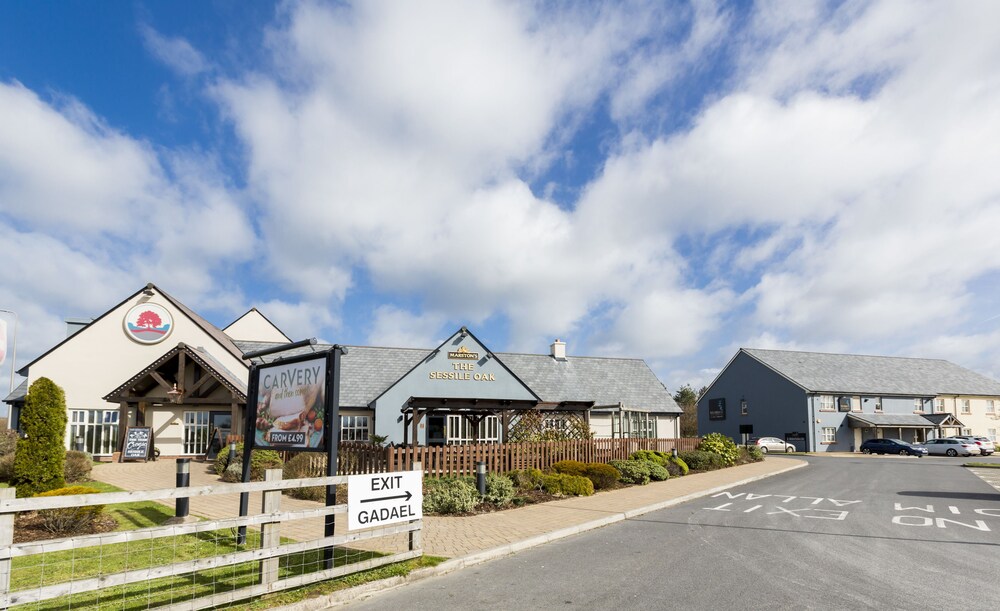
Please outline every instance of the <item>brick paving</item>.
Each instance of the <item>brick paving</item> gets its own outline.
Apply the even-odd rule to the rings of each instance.
[[[451,558],[458,558],[576,528],[610,517],[635,515],[690,498],[804,465],[804,461],[791,458],[768,457],[765,461],[712,472],[695,474],[642,486],[635,486],[585,497],[573,497],[514,509],[471,516],[429,516],[424,518],[422,537],[424,554]],[[176,464],[172,459],[147,463],[112,463],[96,466],[92,475],[94,479],[128,490],[144,490],[174,487]],[[190,514],[211,520],[238,515],[239,494],[190,498]],[[315,518],[282,525],[281,536],[297,540],[308,540],[322,536],[322,520]],[[220,480],[211,469],[211,464],[192,461],[191,466],[191,486],[216,485]],[[401,551],[406,544],[403,535],[376,540],[367,548],[382,551]],[[319,503],[282,496],[280,509],[289,510],[317,507]],[[257,493],[251,495],[250,513],[260,512],[261,496]],[[337,533],[346,532],[346,518],[339,517]],[[165,501],[166,505],[173,506],[173,501]]]

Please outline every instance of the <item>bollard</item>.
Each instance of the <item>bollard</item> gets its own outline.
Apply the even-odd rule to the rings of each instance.
[[[676,448],[672,448],[671,453],[671,454],[673,458],[677,458],[678,456],[678,451]]]
[[[229,449],[226,461],[226,467],[228,468],[229,465],[232,464],[235,459],[237,453],[236,446],[236,442],[232,441],[229,445]]]
[[[75,436],[75,450],[80,452],[84,452],[84,436]]]
[[[486,462],[476,462],[476,484],[480,496],[484,496],[486,491]]]
[[[181,488],[187,488],[190,484],[190,458],[176,458],[177,467],[176,478],[176,487]],[[178,497],[175,502],[175,518],[186,518],[189,513],[189,503],[190,499],[187,497]]]

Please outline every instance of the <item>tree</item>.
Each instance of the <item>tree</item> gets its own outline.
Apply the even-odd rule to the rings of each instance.
[[[67,419],[65,394],[61,388],[49,379],[42,377],[31,384],[20,417],[20,428],[24,437],[17,442],[12,483],[16,488],[18,497],[30,496],[64,486],[65,434]]]
[[[137,319],[136,323],[138,327],[157,328],[162,324],[161,318],[154,312],[150,310],[142,312]]]
[[[675,402],[682,408],[683,412],[680,418],[680,433],[682,437],[698,437],[697,406],[698,399],[705,390],[704,386],[701,391],[697,393],[692,389],[690,385],[685,385],[675,393],[674,398]]]

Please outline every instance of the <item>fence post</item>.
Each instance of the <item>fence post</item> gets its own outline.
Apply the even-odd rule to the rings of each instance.
[[[13,545],[15,513],[2,513],[0,516],[0,547]],[[0,560],[0,593],[5,595],[9,593],[10,589],[10,584],[12,561],[11,558]],[[0,500],[12,500],[16,497],[16,492],[14,488],[4,488],[0,490]]]
[[[261,524],[261,549],[278,547],[280,543],[280,522],[266,522]],[[279,558],[273,557],[261,560],[260,571],[260,584],[265,585],[275,582],[278,578]],[[265,490],[262,495],[262,513],[267,514],[280,512],[281,490]],[[282,469],[268,469],[265,474],[265,481],[282,481]]]
[[[422,549],[422,520],[420,520],[421,524],[420,529],[409,531],[408,536],[409,551],[419,550]],[[421,483],[423,479],[423,471],[421,462],[413,462],[413,470],[421,473]],[[410,521],[411,526],[416,521]]]

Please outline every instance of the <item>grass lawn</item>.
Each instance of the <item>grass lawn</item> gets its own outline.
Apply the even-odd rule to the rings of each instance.
[[[234,529],[216,531],[48,553],[13,559],[11,590],[18,592],[74,580],[96,577],[128,570],[137,570],[258,548],[260,544],[260,533],[249,529],[245,545],[236,545]],[[95,592],[83,593],[30,605],[31,609],[46,610],[67,609],[96,609],[137,610],[180,602],[194,598],[252,586],[258,582],[259,562],[255,561],[128,585],[105,588]],[[271,595],[237,604],[238,608],[263,609],[290,603],[368,582],[408,573],[414,569],[439,564],[444,558],[422,557]],[[155,502],[147,501],[111,506],[106,511],[119,522],[119,530],[131,530],[159,525],[174,514],[172,507]],[[317,571],[323,568],[322,550],[282,556],[279,561],[279,579]],[[339,566],[378,557],[384,554],[336,547],[334,565]],[[85,485],[107,492],[121,491],[116,487],[97,482],[90,482]]]
[[[967,463],[963,464],[964,467],[987,468],[996,469],[1000,469],[1000,463],[983,463],[973,462],[971,463]]]

